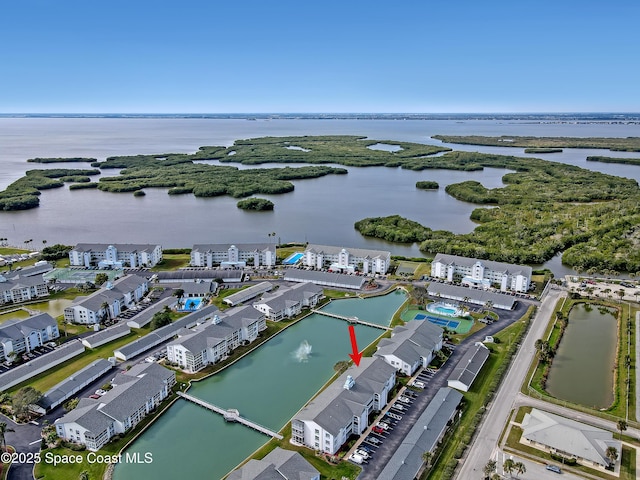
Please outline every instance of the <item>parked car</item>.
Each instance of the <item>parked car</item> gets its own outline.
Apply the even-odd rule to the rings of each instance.
[[[364,440],[373,445],[377,445],[381,444],[381,442],[378,438],[371,436],[369,436]]]
[[[95,391],[95,395],[101,396],[106,394],[107,392],[105,390],[99,389]]]
[[[373,427],[372,431],[375,433],[380,434],[384,432],[386,430],[381,427],[377,425]]]
[[[553,465],[548,465],[547,464],[546,469],[555,473],[561,474],[562,472],[560,468],[560,467]]]
[[[355,453],[349,457],[349,460],[357,464],[361,464],[364,463],[364,457]]]
[[[378,422],[376,425],[376,427],[382,428],[383,430],[387,430],[389,427],[389,425],[383,422]]]
[[[355,454],[362,456],[366,461],[370,456],[367,452],[362,449],[357,449],[355,452]]]
[[[410,399],[408,397],[404,396],[401,396],[397,399],[401,402],[406,403],[410,403]]]

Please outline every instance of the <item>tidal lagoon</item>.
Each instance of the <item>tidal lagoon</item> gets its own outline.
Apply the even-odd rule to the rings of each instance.
[[[347,168],[349,174],[295,181],[295,192],[279,195],[260,195],[275,203],[274,211],[256,213],[236,208],[237,200],[230,197],[196,198],[191,195],[168,196],[166,189],[146,189],[146,197],[135,197],[130,194],[60,188],[42,192],[40,207],[25,211],[0,212],[0,236],[19,246],[27,239],[34,239],[34,245],[61,243],[72,245],[81,242],[161,243],[166,248],[178,247],[187,248],[196,243],[252,242],[269,241],[268,234],[274,232],[281,242],[295,241],[389,250],[398,255],[423,256],[415,244],[394,244],[361,236],[352,225],[365,217],[400,215],[432,228],[467,234],[477,226],[468,218],[477,205],[456,200],[445,192],[446,185],[474,179],[490,189],[503,186],[502,177],[508,170],[490,168],[475,172],[437,170],[417,172],[387,167]],[[230,145],[237,139],[268,136],[351,134],[380,140],[384,146],[393,141],[405,141],[441,145],[440,141],[430,138],[434,134],[467,135],[597,136],[612,137],[638,136],[638,124],[607,123],[533,122],[513,120],[450,120],[260,119],[254,122],[243,119],[184,118],[0,118],[0,190],[23,175],[26,170],[37,168],[82,168],[85,164],[27,164],[26,159],[37,157],[94,157],[101,161],[112,155],[157,154],[171,152],[193,152],[203,145]],[[640,166],[586,162],[587,155],[605,155],[640,158],[640,153],[614,152],[589,149],[564,149],[562,153],[528,155],[523,148],[448,145],[457,150],[535,157],[640,180]],[[422,180],[437,181],[441,188],[434,191],[417,190],[414,184]],[[118,171],[108,171],[105,175],[115,175]],[[267,163],[264,167],[282,166]]]

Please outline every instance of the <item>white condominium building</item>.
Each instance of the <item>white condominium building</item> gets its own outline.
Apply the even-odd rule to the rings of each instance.
[[[389,268],[391,259],[391,252],[374,250],[309,244],[304,253],[303,262],[305,266],[313,267],[319,269],[327,268],[333,271],[346,272],[350,272],[359,271],[365,273],[376,273],[383,274],[387,272]]]
[[[272,267],[276,265],[276,249],[275,244],[261,243],[254,243],[244,244],[239,243],[235,244],[201,244],[193,246],[191,254],[191,266],[204,267],[210,268],[219,265],[224,268],[233,268],[237,267],[242,268],[246,266],[255,267],[263,266]]]
[[[0,325],[0,361],[12,361],[16,359],[10,357],[16,356],[24,352],[29,352],[35,348],[43,346],[46,343],[59,337],[58,323],[48,314],[44,313],[25,319],[12,319],[5,322]]]
[[[69,253],[70,265],[87,267],[97,266],[100,268],[131,268],[152,267],[162,260],[162,248],[160,245],[142,244],[101,244],[85,243],[76,245]]]
[[[55,421],[56,433],[60,438],[85,445],[88,450],[96,451],[106,444],[114,435],[125,433],[137,424],[169,395],[171,388],[176,382],[175,373],[155,363],[136,364],[127,371],[116,375],[112,382],[113,388],[98,399],[82,397],[76,408]]]
[[[368,428],[370,413],[383,409],[388,402],[388,396],[396,382],[396,369],[386,363],[382,359],[362,358],[359,367],[352,366],[341,376],[298,412],[292,421],[292,443],[305,446],[311,449],[329,454],[335,454],[351,435],[360,435]]]
[[[437,254],[431,265],[431,273],[433,277],[445,279],[450,282],[459,281],[463,284],[477,287],[488,288],[494,285],[503,291],[528,292],[532,271],[532,267],[477,259],[445,254]]]
[[[317,304],[323,295],[323,288],[313,283],[306,282],[294,285],[290,288],[282,287],[273,293],[267,294],[253,304],[254,308],[263,313],[270,321],[279,321],[286,318],[291,318],[301,313],[302,308],[314,308]]]
[[[178,338],[167,346],[167,361],[175,363],[186,372],[195,373],[210,364],[216,363],[225,358],[235,349],[241,345],[253,342],[266,327],[265,315],[250,306],[243,306],[234,308],[214,315],[212,319],[198,325],[192,329],[184,329],[177,332]]]
[[[64,310],[64,318],[67,323],[94,324],[117,317],[125,307],[129,308],[142,299],[149,289],[149,283],[146,278],[136,275],[128,275],[112,282],[107,282],[104,287],[88,296],[80,297]]]

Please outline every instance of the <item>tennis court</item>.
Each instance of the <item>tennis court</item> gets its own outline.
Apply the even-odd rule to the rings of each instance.
[[[423,310],[412,308],[402,312],[401,317],[405,322],[414,320],[415,321],[422,321],[426,320],[441,327],[446,328],[460,334],[465,334],[469,332],[473,325],[474,321],[470,316],[449,318],[428,313]]]

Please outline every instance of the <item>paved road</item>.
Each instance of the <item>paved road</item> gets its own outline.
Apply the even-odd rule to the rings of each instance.
[[[0,422],[5,422],[9,428],[15,431],[5,433],[6,444],[14,446],[17,453],[34,453],[40,450],[41,427],[31,424],[16,424],[12,419],[0,414]],[[12,463],[7,476],[12,480],[33,480],[33,463],[29,464]]]
[[[525,465],[526,473],[517,475],[517,478],[521,480],[533,479],[538,480],[580,480],[584,478],[570,473],[559,464],[558,465],[562,470],[561,477],[556,473],[546,470],[545,465],[530,460],[522,457],[501,451],[497,451],[495,456],[493,457],[497,462],[499,466],[497,473],[504,474],[502,468],[500,467],[507,458],[511,458],[516,462],[521,462]],[[482,474],[481,474],[476,478],[481,478]]]
[[[373,480],[380,479],[379,475],[426,407],[440,388],[447,385],[447,378],[460,359],[476,341],[482,341],[486,335],[493,335],[523,316],[532,301],[519,301],[515,311],[498,311],[500,320],[483,328],[465,339],[465,341],[458,345],[448,361],[428,383],[426,387],[418,396],[416,400],[412,405],[408,413],[403,414],[403,418],[384,440],[381,446],[377,449],[367,465],[363,465],[363,472],[358,478],[362,480]],[[488,459],[488,455],[483,464],[481,469]]]
[[[495,396],[493,401],[488,410],[473,443],[468,451],[462,467],[456,478],[463,480],[478,478],[482,478],[482,471],[487,462],[496,452],[499,437],[513,407],[515,399],[535,353],[534,341],[542,336],[558,300],[563,293],[559,290],[551,289],[540,306],[509,370]]]

